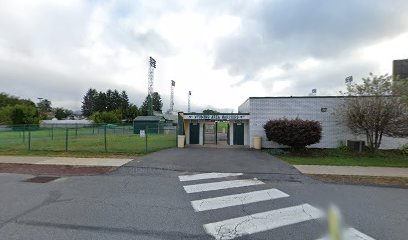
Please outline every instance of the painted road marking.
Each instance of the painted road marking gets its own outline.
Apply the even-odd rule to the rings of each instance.
[[[218,240],[223,240],[232,239],[241,236],[274,229],[280,227],[297,223],[319,218],[323,217],[324,213],[318,209],[308,204],[303,204],[296,206],[290,207],[269,211],[250,215],[242,217],[235,218],[213,223],[205,224],[204,228],[206,232],[214,237]]]
[[[375,240],[375,239],[353,228],[349,228],[345,230],[344,229],[343,235],[344,239],[349,240]],[[317,240],[330,240],[330,238],[328,237],[324,237]]]
[[[244,174],[242,173],[218,173],[212,172],[214,173],[205,173],[201,174],[189,175],[179,176],[180,181],[187,181],[200,180],[207,179],[220,178],[234,176],[239,176]]]
[[[263,201],[271,200],[280,198],[289,197],[289,195],[279,190],[275,189],[268,189],[266,190],[256,191],[239,194],[229,195],[220,197],[204,199],[193,201],[191,203],[196,212],[224,208],[226,207],[242,205],[252,203]]]
[[[217,182],[207,183],[191,185],[184,186],[185,191],[188,193],[193,193],[200,192],[217,190],[224,189],[242,187],[256,185],[264,184],[263,182],[256,179],[245,179],[243,180],[236,180]]]

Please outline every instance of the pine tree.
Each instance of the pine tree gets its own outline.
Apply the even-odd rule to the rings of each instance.
[[[160,96],[158,92],[154,92],[152,96],[152,99],[153,111],[160,112],[162,112],[162,108],[163,104]],[[148,110],[149,96],[146,96],[146,97],[141,107],[141,112],[144,116],[148,115]]]
[[[91,116],[96,110],[96,101],[98,96],[98,92],[94,89],[90,88],[85,95],[83,99],[81,108],[83,116],[87,117]]]

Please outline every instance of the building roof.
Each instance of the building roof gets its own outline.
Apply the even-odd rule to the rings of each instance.
[[[80,120],[60,120],[54,119],[52,120],[42,120],[41,123],[44,124],[92,124],[93,121],[84,119]]]
[[[249,113],[220,113],[206,114],[194,112],[190,112],[192,113],[184,113],[184,115],[249,115]]]
[[[134,121],[165,121],[165,118],[161,116],[139,116],[135,118]]]
[[[173,121],[177,121],[178,116],[174,114],[163,114],[163,117],[167,120]]]
[[[349,97],[347,96],[280,96],[276,97],[249,97],[249,99],[283,99],[300,98],[340,98]]]

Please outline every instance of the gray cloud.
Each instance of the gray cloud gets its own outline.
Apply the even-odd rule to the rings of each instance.
[[[1,91],[25,98],[30,99],[36,103],[38,97],[46,98],[54,103],[54,107],[62,106],[70,108],[74,110],[79,110],[83,96],[90,87],[97,89],[99,91],[105,91],[108,89],[126,90],[132,103],[140,106],[146,94],[135,88],[113,82],[108,77],[104,77],[103,74],[98,74],[90,72],[62,72],[58,71],[38,65],[26,64],[19,62],[14,63],[9,61],[0,61],[0,84],[2,87]],[[58,106],[58,103],[63,104]]]
[[[293,65],[310,57],[323,60],[347,57],[357,49],[400,34],[408,29],[408,17],[402,9],[407,9],[408,1],[354,1],[350,0],[342,1],[327,1],[323,0],[311,1],[303,1],[299,0],[289,1],[263,1],[254,8],[251,8],[242,15],[242,26],[239,32],[222,40],[218,46],[215,64],[215,68],[227,68],[232,75],[243,75],[243,81],[252,79],[259,71],[266,67],[285,63]]]

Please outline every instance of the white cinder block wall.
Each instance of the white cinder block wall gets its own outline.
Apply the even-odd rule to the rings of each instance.
[[[353,135],[346,125],[342,123],[341,119],[335,114],[339,106],[345,100],[341,97],[255,97],[251,97],[238,108],[239,112],[246,113],[250,113],[249,138],[250,146],[253,147],[253,136],[262,136],[262,144],[264,148],[271,148],[284,147],[274,142],[268,141],[264,132],[263,125],[269,120],[283,118],[293,119],[297,117],[307,120],[316,120],[320,122],[322,126],[322,138],[320,142],[308,147],[319,148],[336,148],[341,141],[352,140],[366,140],[364,135],[358,136]],[[408,143],[408,138],[394,138],[384,137],[380,148],[385,149],[392,149],[399,148],[404,144]],[[327,108],[326,112],[321,111],[322,108]]]

